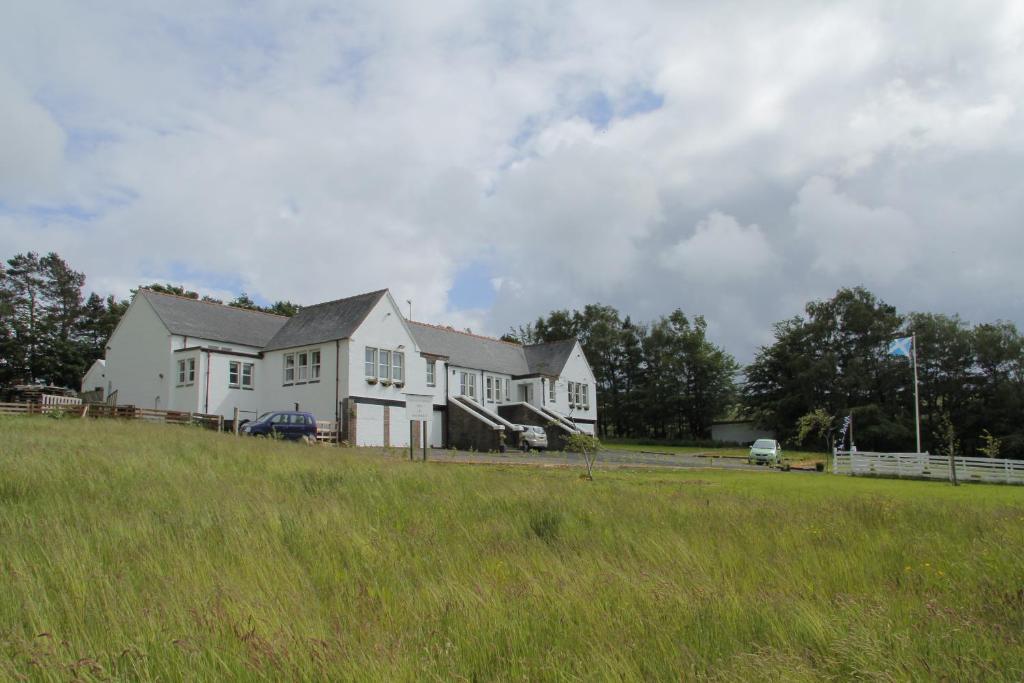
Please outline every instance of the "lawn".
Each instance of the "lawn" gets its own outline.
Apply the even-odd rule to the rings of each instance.
[[[598,471],[593,482],[579,479],[579,470],[408,462],[400,452],[313,447],[236,438],[184,427],[39,418],[0,418],[0,679],[78,680],[413,680],[646,680],[657,679],[766,680],[875,679],[1022,680],[1024,668],[1024,488],[863,479],[762,471]]]

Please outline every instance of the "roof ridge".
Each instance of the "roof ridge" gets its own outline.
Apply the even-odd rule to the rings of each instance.
[[[555,340],[544,342],[537,342],[530,344],[522,345],[526,348],[539,346],[546,345],[566,343],[574,343],[580,340],[577,338],[567,338],[563,339]]]
[[[412,320],[407,320],[407,322],[448,332],[451,332],[475,338],[497,342],[519,348],[525,348],[525,345],[518,342],[513,342],[498,338],[490,337],[456,329],[452,327]]]
[[[379,295],[388,291],[388,287],[381,289],[348,296],[333,300],[321,302],[307,306],[303,306],[301,310],[304,310],[342,302],[361,297],[373,295]]]
[[[216,302],[174,294],[156,291],[146,287],[139,287],[137,291],[165,297],[180,299],[186,301],[248,312],[282,318],[289,318],[290,316],[281,315],[268,312],[235,306],[221,302]]]

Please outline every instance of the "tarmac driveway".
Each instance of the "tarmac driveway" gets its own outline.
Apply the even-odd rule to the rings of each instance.
[[[629,467],[704,468],[762,471],[767,470],[765,466],[748,465],[745,459],[714,457],[713,453],[703,454],[665,454],[630,451],[600,450],[594,468]],[[491,453],[430,449],[428,455],[429,461],[500,464],[511,464],[585,467],[582,454],[566,452],[534,452],[508,451],[504,453]],[[416,459],[420,458],[422,453],[416,452]]]

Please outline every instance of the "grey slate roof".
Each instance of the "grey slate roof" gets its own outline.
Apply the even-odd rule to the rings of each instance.
[[[450,365],[517,376],[539,373],[556,375],[560,373],[575,344],[575,340],[571,340],[526,346],[417,322],[409,322],[409,326],[422,352],[448,357]]]
[[[546,343],[530,345],[524,347],[525,356],[531,373],[536,373],[550,375],[559,375],[567,362],[576,343],[576,339],[570,339]]]
[[[356,330],[379,300],[387,293],[385,289],[301,308],[297,314],[288,320],[265,346],[263,350],[268,351],[349,338]]]
[[[148,302],[171,333],[223,342],[261,347],[269,341],[287,321],[285,317],[172,295],[158,293],[143,288],[136,293]]]
[[[424,352],[448,357],[451,365],[474,369],[487,370],[513,375],[528,374],[529,370],[522,349],[520,345],[417,322],[409,322],[409,326],[420,348]]]

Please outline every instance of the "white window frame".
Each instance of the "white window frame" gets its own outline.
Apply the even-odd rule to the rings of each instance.
[[[460,375],[460,395],[476,400],[475,383],[476,373],[463,371]]]
[[[494,402],[494,378],[489,375],[485,375],[485,397],[488,402]]]
[[[436,361],[432,359],[426,359],[426,385],[429,387],[436,387]]]
[[[377,367],[378,349],[375,347],[365,347],[364,362],[364,372],[366,378],[377,378]]]
[[[240,388],[241,384],[241,361],[229,361],[228,376],[228,384],[229,388]]]
[[[557,403],[557,391],[556,380],[552,379],[549,379],[549,394],[548,398],[550,403]]]
[[[190,385],[194,384],[195,380],[196,368],[196,358],[188,358],[187,361],[188,372],[187,375],[187,380],[186,384]]]
[[[181,359],[177,361],[177,385],[181,386],[185,385],[186,371],[186,359]]]
[[[379,349],[378,354],[378,365],[379,379],[382,381],[387,381],[391,379],[390,373],[391,371],[391,351],[383,349]]]
[[[320,349],[310,350],[310,359],[309,382],[319,382],[321,371],[321,353]]]
[[[394,382],[399,383],[404,382],[404,352],[398,351],[391,351],[391,365],[392,371],[391,376]]]
[[[584,410],[589,410],[589,384],[582,384],[582,402]]]
[[[283,355],[283,385],[292,385],[295,381],[295,353],[287,353]]]
[[[511,385],[511,382],[509,378],[504,378],[504,402],[511,402],[511,393],[510,389]]]
[[[245,390],[254,390],[254,363],[247,363],[243,362],[241,370],[241,388]]]
[[[308,381],[309,365],[309,351],[298,351],[296,354],[296,383],[305,383]]]

